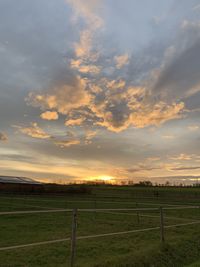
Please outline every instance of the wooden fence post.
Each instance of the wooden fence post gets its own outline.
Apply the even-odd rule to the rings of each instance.
[[[164,243],[165,239],[164,234],[164,222],[163,209],[164,208],[160,207],[160,233],[161,243]]]
[[[72,225],[71,240],[71,252],[70,263],[70,267],[74,267],[75,261],[76,245],[76,239],[77,223],[77,209],[75,209],[77,208],[73,209],[72,220]]]
[[[140,218],[139,211],[135,212],[137,213],[137,221],[139,225],[140,222]],[[139,206],[137,202],[136,203],[136,207],[139,208]]]
[[[96,195],[95,193],[94,204],[94,209],[95,209],[94,214],[94,218],[96,221],[96,214],[97,204]]]

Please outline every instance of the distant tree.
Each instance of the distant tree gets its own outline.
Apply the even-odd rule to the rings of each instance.
[[[153,186],[152,182],[150,181],[141,181],[137,184],[134,185],[137,186],[149,187]]]
[[[165,183],[165,187],[166,185],[167,187],[171,185],[169,181],[166,181]]]
[[[133,180],[129,180],[128,183],[129,187],[130,186],[134,185],[134,181]]]

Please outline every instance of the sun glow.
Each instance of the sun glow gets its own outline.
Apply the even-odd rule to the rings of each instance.
[[[99,180],[108,181],[114,180],[114,177],[105,175],[101,176],[98,177]]]
[[[115,180],[115,177],[107,175],[99,175],[101,176],[90,177],[89,180],[94,181],[98,181],[111,182]]]

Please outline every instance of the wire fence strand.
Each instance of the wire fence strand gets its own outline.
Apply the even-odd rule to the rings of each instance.
[[[121,235],[135,233],[145,232],[149,231],[158,230],[160,229],[159,225],[158,227],[154,227],[142,229],[133,230],[125,231],[110,233],[101,234],[84,236],[77,236],[77,240],[81,240],[95,238],[99,238],[104,237]],[[16,249],[30,247],[43,245],[52,244],[69,241],[72,239],[68,237],[68,238],[54,240],[48,241],[39,242],[27,244],[11,246],[4,247],[0,247],[0,251],[3,251]],[[196,224],[200,224],[200,221],[194,221],[196,222],[185,223],[166,226],[163,228],[167,229],[184,226],[194,225]]]

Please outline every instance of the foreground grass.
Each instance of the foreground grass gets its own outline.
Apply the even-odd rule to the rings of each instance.
[[[187,267],[200,267],[200,261],[199,261],[197,262],[196,262],[190,265],[185,266]]]
[[[98,240],[83,240],[78,242],[76,261],[76,267],[111,267],[145,267],[149,266],[160,267],[173,267],[184,266],[195,260],[199,257],[199,242],[197,238],[192,240],[184,238],[184,232],[176,231],[169,232],[166,246],[161,246],[159,240],[159,234],[155,232],[144,234],[137,234],[112,238],[102,238]],[[1,266],[7,267],[5,266],[19,267],[26,266],[34,267],[39,266],[60,267],[69,266],[69,244],[63,243],[59,243],[61,244],[29,248],[0,253]],[[179,242],[175,241],[175,236],[180,240]]]
[[[200,225],[191,225],[165,230],[166,242],[162,247],[160,243],[160,234],[159,230],[147,232],[108,237],[101,237],[97,239],[78,240],[77,244],[76,261],[76,267],[177,267],[182,267],[198,260],[200,251]],[[115,193],[119,194],[119,188],[112,188],[107,191],[105,189],[95,192],[95,196],[90,196],[82,197],[78,196],[64,197],[43,197],[31,196],[19,197],[0,196],[0,211],[35,210],[62,208],[134,208],[138,205],[141,207],[159,207],[162,202],[162,206],[188,204],[187,198],[180,200],[168,198],[168,202],[164,197],[160,200],[156,199],[140,198],[116,198]],[[69,237],[71,232],[71,222],[72,218],[71,213],[67,212],[61,213],[36,214],[16,215],[6,215],[0,217],[0,247],[65,238]],[[150,212],[140,212],[140,223],[138,223],[136,214],[133,212],[118,214],[112,213],[78,212],[78,236],[131,230],[159,226],[160,219],[158,210]],[[60,267],[69,266],[70,248],[69,242],[5,251],[0,251],[0,267],[38,267],[42,266],[55,267]],[[164,212],[165,220],[165,225],[177,224],[200,219],[200,210],[168,210]],[[121,192],[121,196],[125,196],[127,189],[122,187]],[[198,197],[193,199],[189,201],[193,203],[198,203]],[[168,193],[162,191],[165,197]],[[152,214],[155,217],[147,217]]]

